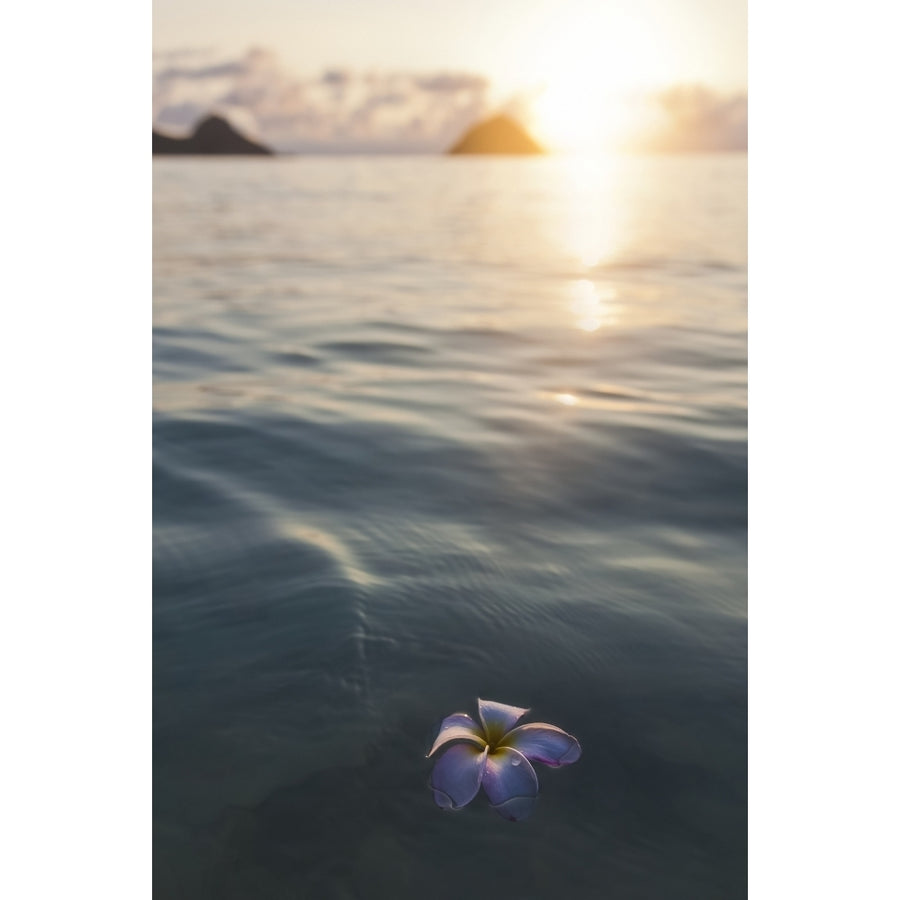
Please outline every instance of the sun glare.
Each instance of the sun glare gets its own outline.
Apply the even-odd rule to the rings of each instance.
[[[612,320],[610,305],[615,296],[615,292],[608,288],[601,289],[593,282],[584,278],[573,281],[570,285],[570,308],[575,316],[576,327],[585,332],[595,332],[603,325]]]
[[[615,16],[611,11],[586,7],[580,15],[555,22],[540,47],[533,47],[532,69],[536,91],[531,104],[532,127],[537,137],[553,150],[586,151],[618,149],[643,124],[641,106],[635,99],[641,92],[665,82],[666,77],[651,33],[632,17]]]
[[[622,99],[602,93],[575,75],[556,79],[543,90],[533,104],[534,129],[538,138],[553,150],[576,151],[613,150],[628,136],[630,123],[628,111]]]

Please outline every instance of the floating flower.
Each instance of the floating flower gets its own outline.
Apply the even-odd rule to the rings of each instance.
[[[428,757],[450,744],[435,764],[430,783],[436,804],[443,809],[458,809],[468,805],[483,787],[493,808],[506,819],[516,821],[526,818],[531,812],[538,793],[538,778],[530,762],[537,761],[552,767],[568,765],[581,757],[581,746],[573,736],[552,725],[541,723],[526,724],[513,727],[529,710],[491,701],[478,699],[480,726],[466,713],[456,713],[444,719]]]

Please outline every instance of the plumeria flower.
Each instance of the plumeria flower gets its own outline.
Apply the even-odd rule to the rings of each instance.
[[[541,723],[526,724],[513,727],[529,710],[491,701],[478,699],[480,726],[466,713],[456,713],[444,719],[428,757],[447,747],[434,766],[430,783],[436,804],[443,809],[459,809],[471,802],[483,786],[493,808],[506,819],[516,821],[526,818],[531,812],[538,793],[538,779],[530,761],[537,761],[554,768],[578,761],[581,755],[580,745],[573,736],[552,725]]]

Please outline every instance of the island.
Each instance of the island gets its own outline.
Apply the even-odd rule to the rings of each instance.
[[[249,140],[234,129],[226,119],[211,114],[199,123],[191,136],[183,138],[172,137],[153,130],[152,147],[152,155],[273,155],[273,151],[267,147]]]
[[[447,152],[454,155],[471,154],[525,155],[545,154],[546,150],[532,138],[520,123],[506,115],[498,114],[471,127]]]

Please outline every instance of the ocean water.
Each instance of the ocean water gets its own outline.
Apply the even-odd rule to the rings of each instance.
[[[472,894],[526,898],[734,898],[746,895],[746,156],[701,155],[600,159],[368,158],[158,159],[154,163],[154,892],[164,898],[455,898]],[[508,823],[490,809],[483,794],[461,812],[440,812],[431,799],[425,755],[441,717],[474,707],[478,696],[532,708],[531,720],[555,723],[579,737],[584,757],[565,769],[538,768],[541,796],[529,821]]]

